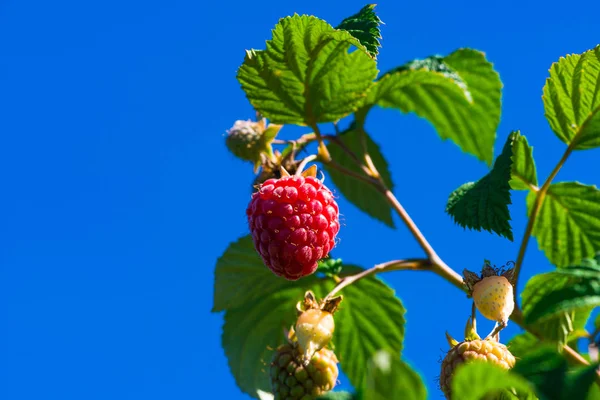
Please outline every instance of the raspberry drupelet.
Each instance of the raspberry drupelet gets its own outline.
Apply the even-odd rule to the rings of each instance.
[[[331,192],[320,180],[313,176],[286,176],[279,179],[269,179],[262,184],[257,192],[253,194],[246,212],[255,247],[266,265],[272,272],[289,280],[296,280],[304,276],[314,273],[317,268],[317,261],[327,256],[335,244],[335,239],[340,227],[339,220],[339,210]]]

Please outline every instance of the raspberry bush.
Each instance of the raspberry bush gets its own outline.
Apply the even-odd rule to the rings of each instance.
[[[553,132],[565,145],[565,152],[549,176],[539,183],[532,150],[526,137],[518,131],[497,134],[505,138],[500,156],[493,158],[501,107],[501,78],[482,52],[464,47],[446,55],[414,60],[382,74],[377,70],[381,21],[370,4],[335,27],[314,16],[295,15],[279,19],[264,50],[248,50],[236,78],[257,115],[256,121],[234,121],[224,140],[234,155],[253,163],[255,175],[246,211],[249,234],[232,243],[216,264],[214,312],[225,312],[222,342],[234,377],[242,392],[260,399],[426,399],[427,393],[421,378],[402,357],[405,324],[403,304],[393,290],[376,277],[380,273],[405,270],[433,272],[473,300],[464,340],[460,343],[449,336],[450,350],[441,358],[440,394],[453,399],[577,399],[598,398],[600,381],[597,346],[600,324],[594,333],[584,329],[600,297],[600,189],[580,182],[554,182],[559,171],[576,152],[600,148],[600,46],[580,54],[567,55],[552,65],[543,90],[544,112]],[[431,123],[441,138],[449,140],[490,167],[488,174],[455,189],[441,206],[459,226],[520,242],[518,253],[505,258],[513,261],[500,268],[485,259],[481,266],[461,266],[462,276],[437,253],[396,196],[385,155],[394,154],[378,147],[368,130],[367,117],[376,106],[417,114]],[[391,227],[395,212],[423,250],[423,256],[382,262],[369,250],[377,264],[365,269],[332,257],[337,242],[344,232],[340,198]],[[557,270],[532,277],[520,293],[517,289],[531,236]],[[527,192],[528,223],[522,236],[513,233],[509,208],[512,191]],[[478,314],[496,323],[487,336],[479,337],[475,323]],[[509,324],[518,325],[523,331],[508,342],[500,341],[501,331]],[[337,391],[338,366],[355,390],[351,393]],[[304,131],[283,139],[288,125],[302,126]],[[460,316],[466,310],[443,310]],[[586,338],[588,346],[581,346],[581,337]]]

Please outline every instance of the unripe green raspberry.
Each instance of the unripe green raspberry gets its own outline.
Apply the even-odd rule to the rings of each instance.
[[[238,120],[230,130],[228,130],[226,140],[226,145],[231,152],[238,157],[244,160],[255,162],[259,161],[261,152],[264,150],[265,145],[263,142],[263,133],[265,129],[265,123],[262,121],[257,122]]]
[[[275,351],[270,367],[270,375],[274,400],[313,400],[334,388],[338,377],[337,358],[332,351],[324,348],[314,354],[308,363],[303,364],[301,353],[296,342],[282,345]]]
[[[512,284],[503,276],[491,276],[483,279],[474,285],[472,295],[474,301],[478,310],[487,318],[494,321],[503,322],[507,322],[514,309],[514,294]]]
[[[492,267],[486,259],[480,276],[472,272],[465,269],[463,273],[465,286],[470,297],[472,297],[478,310],[487,318],[500,323],[506,324],[514,309],[514,300],[513,277],[514,269],[500,270]]]
[[[295,333],[298,341],[299,348],[305,359],[309,359],[314,353],[327,345],[332,340],[335,325],[333,315],[329,312],[319,309],[308,309],[301,314],[298,318],[295,329]]]

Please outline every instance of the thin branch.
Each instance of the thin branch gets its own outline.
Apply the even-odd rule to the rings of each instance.
[[[347,155],[351,157],[356,164],[360,166],[361,162],[354,152],[348,147],[343,142],[338,136],[332,135],[323,135],[323,139],[325,139],[333,143],[342,149]]]
[[[316,155],[310,155],[306,157],[300,162],[300,163],[297,168],[295,175],[300,176],[308,163],[313,161],[317,159],[319,157]]]
[[[377,181],[373,178],[366,176],[351,170],[341,165],[332,159],[328,161],[321,160],[323,163],[341,172],[346,175],[350,176],[357,179],[372,185],[377,185]]]
[[[498,334],[507,326],[506,322],[500,322],[499,324],[497,321],[493,329],[490,333],[485,339],[486,340],[494,338],[497,334]]]
[[[408,259],[404,260],[396,260],[378,264],[371,268],[354,275],[343,278],[325,298],[326,299],[332,298],[337,293],[347,286],[361,279],[373,274],[390,271],[409,270],[430,270],[431,264],[427,259]]]
[[[378,180],[379,184],[379,188],[384,194],[388,201],[398,214],[425,252],[430,260],[435,264],[442,263],[439,257],[406,211],[398,200],[390,190],[386,187],[381,178]]]
[[[367,173],[376,178],[381,180],[381,176],[379,172],[373,162],[368,150],[367,134],[363,126],[358,129],[359,133],[364,156],[364,161],[367,167]]]
[[[539,211],[540,211],[547,192],[553,180],[567,160],[573,149],[575,141],[573,141],[567,148],[562,157],[537,193],[535,200],[525,231],[519,251],[514,271],[514,285],[517,287],[519,277],[529,240],[531,236]]]
[[[312,127],[318,141],[319,142],[318,153],[320,157],[323,162],[328,162],[332,160],[332,158],[323,140],[323,136],[317,124],[315,123],[310,127]]]
[[[563,349],[564,350],[564,354],[568,360],[575,364],[588,366],[589,362],[585,358],[572,348],[569,346],[565,345]],[[600,385],[600,375],[597,370],[595,376],[595,381],[597,385]]]

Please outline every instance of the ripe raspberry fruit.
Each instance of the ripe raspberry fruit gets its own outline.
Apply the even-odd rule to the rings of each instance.
[[[340,227],[339,220],[339,210],[331,192],[316,176],[285,176],[278,179],[269,179],[262,184],[257,192],[253,194],[246,212],[255,247],[266,265],[272,272],[289,280],[296,280],[304,276],[314,273],[317,268],[317,261],[327,256],[335,244],[335,239]]]
[[[440,377],[440,387],[447,399],[451,399],[451,383],[452,377],[455,371],[460,365],[479,360],[495,364],[507,370],[512,368],[515,364],[515,359],[506,346],[492,339],[480,339],[466,340],[458,344],[448,336],[448,340],[452,347],[443,360]]]
[[[331,350],[322,349],[314,354],[308,363],[303,364],[297,343],[290,343],[279,346],[273,357],[270,368],[270,376],[274,400],[312,400],[334,388],[338,375],[337,358]]]
[[[478,310],[487,318],[505,325],[514,309],[514,294],[512,281],[513,275],[513,269],[502,271],[492,268],[487,259],[482,270],[481,278],[474,273],[467,270],[463,272],[465,282],[469,294],[473,299]]]

